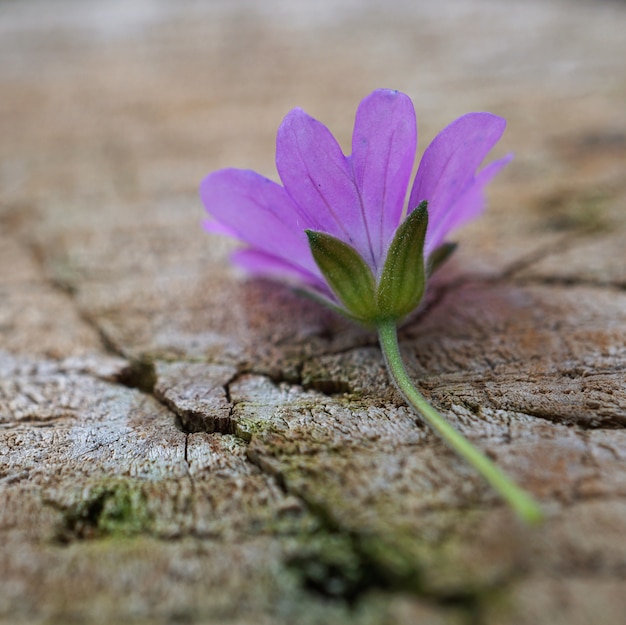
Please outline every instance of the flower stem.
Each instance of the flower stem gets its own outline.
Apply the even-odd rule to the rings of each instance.
[[[543,518],[543,513],[537,502],[526,492],[519,487],[509,478],[490,460],[474,446],[425,400],[413,384],[402,361],[398,343],[396,322],[390,320],[380,322],[377,326],[381,348],[384,355],[389,375],[409,405],[413,407],[430,427],[460,456],[476,469],[499,494],[512,507],[519,517],[528,523],[539,523]]]

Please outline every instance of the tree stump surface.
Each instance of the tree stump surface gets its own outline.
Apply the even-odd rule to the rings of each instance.
[[[626,252],[626,3],[459,0],[444,2],[327,2],[140,3],[24,0],[0,6],[0,624],[126,623],[433,625],[619,625],[626,611]],[[464,112],[487,109],[508,118],[508,128],[495,156],[514,151],[517,157],[492,185],[486,215],[458,233],[459,250],[431,285],[425,307],[400,333],[401,348],[418,387],[445,416],[544,504],[548,520],[541,527],[524,527],[474,472],[458,459],[409,411],[388,380],[375,336],[281,286],[243,277],[227,262],[234,243],[203,232],[197,187],[204,174],[224,166],[252,168],[274,178],[274,133],[286,111],[299,105],[332,128],[348,152],[355,106],[372,89],[384,86],[406,91],[416,103],[421,152],[439,129]]]

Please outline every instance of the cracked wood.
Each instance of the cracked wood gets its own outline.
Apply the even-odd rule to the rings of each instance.
[[[0,624],[79,622],[402,625],[415,623],[493,625],[621,624],[625,605],[626,459],[626,282],[623,243],[626,233],[626,73],[624,69],[626,8],[618,3],[509,2],[504,6],[485,0],[462,0],[443,6],[397,3],[385,15],[347,3],[285,4],[269,0],[248,14],[237,3],[133,10],[96,0],[89,7],[59,0],[54,11],[42,0],[0,4],[0,401]],[[423,307],[401,331],[401,347],[421,391],[461,430],[545,503],[549,521],[538,531],[519,526],[479,479],[418,422],[388,382],[374,336],[278,285],[244,279],[227,264],[231,243],[203,232],[196,184],[210,170],[232,165],[273,173],[274,131],[286,111],[297,104],[331,123],[339,138],[349,138],[352,110],[363,95],[378,85],[400,88],[416,99],[422,146],[447,122],[468,110],[491,110],[509,119],[503,148],[517,158],[493,188],[486,216],[459,233],[460,249],[434,282]]]

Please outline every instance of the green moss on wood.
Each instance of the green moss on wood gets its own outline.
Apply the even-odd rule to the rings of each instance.
[[[121,480],[101,482],[89,489],[86,494],[64,511],[63,521],[57,537],[60,541],[65,542],[75,539],[88,539],[106,536],[128,536],[151,532],[154,518],[148,507],[146,495],[143,491],[141,483]]]

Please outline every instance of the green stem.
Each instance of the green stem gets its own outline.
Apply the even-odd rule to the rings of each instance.
[[[473,466],[526,523],[537,523],[543,519],[543,513],[537,502],[527,493],[519,487],[479,450],[475,447],[426,401],[413,384],[402,361],[398,343],[396,322],[392,321],[382,321],[377,326],[381,348],[383,352],[389,374],[406,400],[422,417],[429,426],[460,456]]]

